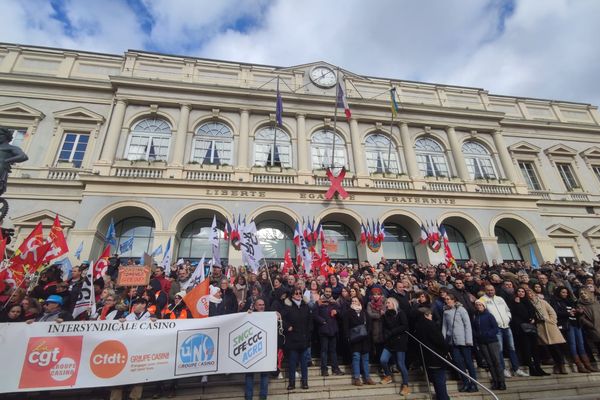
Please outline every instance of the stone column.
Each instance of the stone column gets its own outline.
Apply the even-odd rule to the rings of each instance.
[[[249,168],[248,163],[248,155],[249,151],[248,147],[249,139],[249,110],[243,109],[240,113],[240,122],[239,143],[238,160],[239,164],[238,167],[243,170],[247,170]]]
[[[507,179],[516,184],[524,184],[520,174],[517,174],[503,137],[501,131],[497,130],[493,132],[493,137],[494,143],[498,152],[501,164],[504,171]]]
[[[116,150],[121,136],[121,132],[125,114],[126,107],[127,105],[125,100],[118,99],[112,115],[109,128],[105,136],[105,141],[102,153],[100,159],[102,163],[111,164],[114,162]]]
[[[304,114],[296,114],[297,130],[297,163],[298,171],[303,172],[309,169],[308,165],[308,161],[310,158],[310,153],[306,138],[306,122]]]
[[[411,140],[407,123],[401,121],[400,126],[400,134],[403,148],[403,152],[406,162],[407,168],[407,172],[408,176],[412,179],[417,178],[422,178],[419,170],[412,140]]]
[[[458,141],[457,135],[453,126],[449,126],[446,130],[455,166],[457,170],[458,175],[461,180],[466,181],[470,180],[470,178],[461,147]]]
[[[352,146],[352,150],[355,167],[357,176],[367,176],[368,174],[363,157],[364,153],[360,139],[360,134],[357,120],[351,117],[350,122],[350,127]]]
[[[174,149],[172,161],[172,166],[179,167],[183,166],[184,159],[185,153],[185,147],[187,138],[189,119],[190,110],[191,108],[189,104],[182,104],[180,108],[180,114],[176,134],[174,140]]]

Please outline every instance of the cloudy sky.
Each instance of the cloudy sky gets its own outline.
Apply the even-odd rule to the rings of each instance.
[[[593,0],[303,0],[42,0],[0,0],[0,14],[5,22],[0,25],[0,41],[7,42],[121,54],[129,48],[191,56],[285,66],[323,60],[362,75],[484,88],[492,93],[600,104],[600,1]]]

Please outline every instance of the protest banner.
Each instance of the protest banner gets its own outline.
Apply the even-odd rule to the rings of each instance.
[[[56,322],[14,323],[0,324],[0,335],[3,339],[3,344],[0,348],[0,359],[12,368],[6,368],[0,381],[0,393],[125,385],[199,375],[272,371],[276,369],[277,347],[277,322],[275,312],[241,313],[201,319],[152,320],[123,322],[115,321]]]
[[[151,275],[151,271],[150,266],[147,265],[143,266],[121,266],[120,265],[116,284],[119,286],[147,286],[150,280]]]

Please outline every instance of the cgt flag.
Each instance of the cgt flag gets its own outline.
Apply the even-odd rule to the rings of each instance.
[[[93,280],[100,278],[107,273],[108,268],[109,264],[110,251],[111,249],[110,245],[107,245],[102,254],[95,264],[89,268],[93,271]]]
[[[58,215],[56,215],[55,219],[47,240],[51,245],[44,258],[42,263],[48,263],[48,262],[65,254],[69,251],[67,243],[64,236],[63,229],[61,226]]]

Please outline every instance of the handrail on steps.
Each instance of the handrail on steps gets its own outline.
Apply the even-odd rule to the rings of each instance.
[[[467,377],[468,379],[476,384],[492,396],[495,400],[499,400],[495,393],[494,393],[489,389],[478,381],[461,370],[454,365],[444,357],[426,345],[409,332],[406,332],[408,335],[410,337],[420,344],[420,346],[425,348],[445,363],[457,372],[463,376]],[[429,388],[429,380],[426,372],[426,376],[428,383]],[[425,364],[423,359],[423,364],[425,368],[427,368]]]

